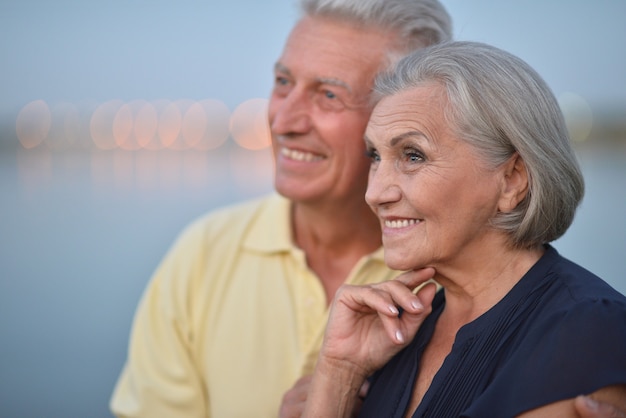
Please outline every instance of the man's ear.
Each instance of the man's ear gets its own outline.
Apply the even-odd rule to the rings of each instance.
[[[503,178],[502,193],[498,203],[498,208],[500,212],[508,213],[514,210],[517,206],[526,196],[528,192],[529,182],[528,174],[524,160],[516,153],[503,165]]]

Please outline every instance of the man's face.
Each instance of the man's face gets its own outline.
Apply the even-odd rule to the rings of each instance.
[[[357,28],[335,21],[318,18],[304,18],[294,28],[275,67],[275,82],[269,104],[269,118],[276,169],[275,186],[278,192],[294,201],[316,203],[364,200],[369,162],[365,155],[363,136],[371,111],[369,97],[374,77],[386,62],[387,50],[392,40],[391,34]]]

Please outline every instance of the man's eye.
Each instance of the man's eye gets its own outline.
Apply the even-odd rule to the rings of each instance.
[[[288,78],[281,76],[276,75],[273,88],[273,94],[278,95],[276,96],[284,97],[288,94],[292,87],[291,81]]]
[[[286,77],[277,76],[275,80],[275,82],[277,85],[284,86],[288,84],[289,82]]]
[[[317,92],[316,97],[317,99],[317,103],[320,108],[328,111],[337,112],[344,110],[347,107],[342,98],[335,93],[329,90],[321,90]]]

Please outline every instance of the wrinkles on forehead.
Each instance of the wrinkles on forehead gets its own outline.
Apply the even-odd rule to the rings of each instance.
[[[389,51],[395,43],[396,35],[392,32],[374,28],[364,28],[345,22],[318,17],[305,17],[298,22],[290,34],[278,63],[277,69],[288,70],[290,74],[297,77],[305,74],[310,80],[314,78],[319,82],[344,88],[362,100],[369,98],[374,78],[382,70],[386,69],[389,64]]]

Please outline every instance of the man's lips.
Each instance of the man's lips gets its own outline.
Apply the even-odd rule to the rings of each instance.
[[[321,155],[306,151],[292,149],[285,147],[280,147],[280,154],[291,160],[307,162],[313,162],[323,160],[325,157]]]
[[[422,221],[419,219],[406,218],[402,219],[385,219],[383,222],[385,228],[394,229],[400,229],[405,228],[416,225]]]

